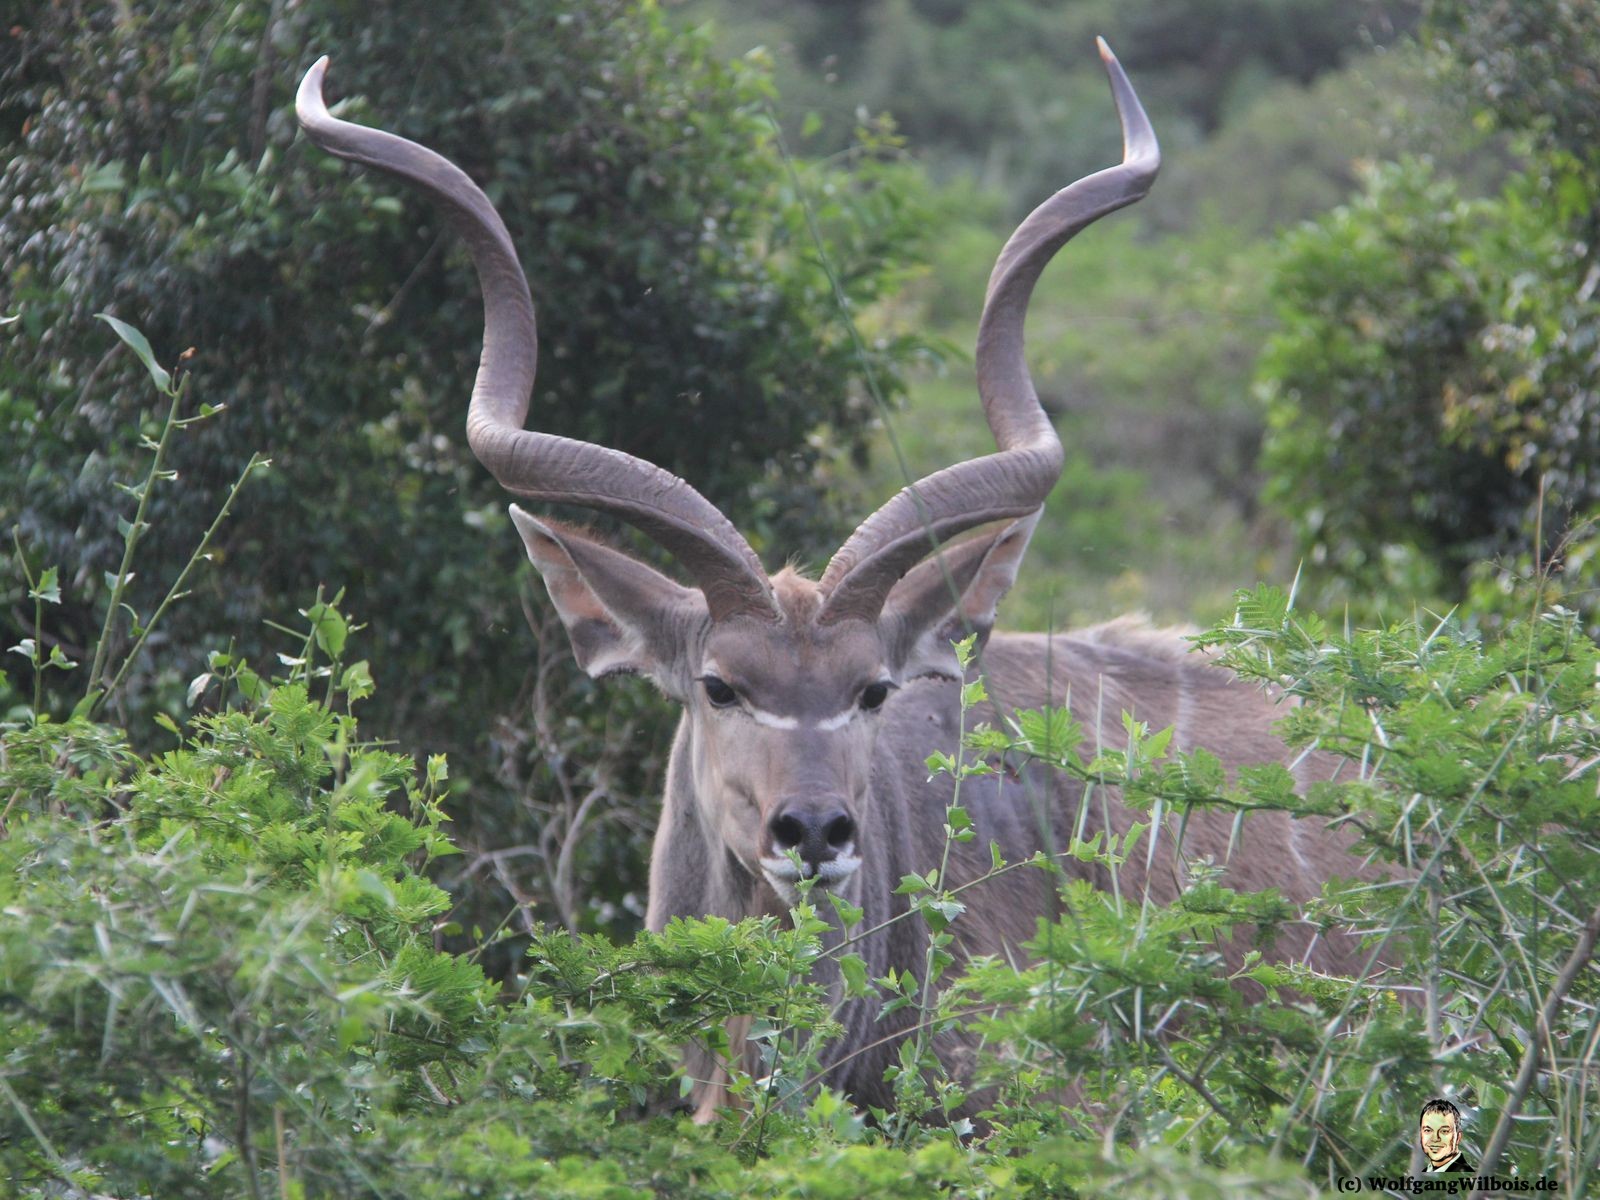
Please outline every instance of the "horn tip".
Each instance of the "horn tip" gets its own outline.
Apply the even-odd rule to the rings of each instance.
[[[326,107],[322,97],[322,83],[330,62],[329,56],[323,55],[317,59],[308,70],[301,83],[296,96],[296,113],[302,124],[325,113]]]
[[[1114,98],[1123,127],[1124,139],[1124,162],[1139,167],[1146,176],[1146,189],[1160,167],[1160,151],[1153,129],[1133,87],[1119,61],[1103,37],[1096,37],[1096,43],[1110,82]]]

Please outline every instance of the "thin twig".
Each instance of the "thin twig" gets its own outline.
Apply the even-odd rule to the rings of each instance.
[[[573,862],[582,828],[595,804],[610,795],[606,789],[596,786],[586,794],[568,824],[562,839],[554,872],[555,898],[565,926],[574,932],[578,932],[578,917],[573,895],[572,878]]]
[[[284,1112],[281,1105],[274,1105],[275,1144],[276,1150],[280,1200],[290,1200],[291,1193],[286,1150],[286,1126]]]
[[[252,1200],[262,1200],[258,1175],[259,1169],[250,1124],[250,1089],[251,1083],[250,1064],[245,1055],[239,1053],[236,1090],[236,1142]],[[241,1037],[236,1040],[241,1046],[244,1041]]]
[[[1539,1065],[1544,1045],[1550,1040],[1551,1028],[1560,1004],[1580,973],[1593,957],[1597,938],[1600,934],[1600,905],[1588,918],[1562,971],[1541,1009],[1520,1066],[1519,1074],[1485,1151],[1478,1173],[1481,1177],[1493,1175],[1510,1137],[1512,1125],[1531,1087]],[[1472,1200],[1488,1194],[1480,1187],[1472,1193]]]
[[[269,461],[255,452],[230,490],[216,516],[155,611],[144,625],[138,637],[112,680],[98,698],[92,702],[90,716],[120,687],[149,637],[171,604],[184,594],[182,588],[196,564],[202,559],[245,484],[257,467],[266,465]]]
[[[134,519],[125,538],[124,552],[115,579],[87,683],[86,692],[92,694],[106,664],[110,638],[120,603],[129,577],[135,549],[145,527],[144,518],[153,488],[160,476],[162,464],[172,431],[177,427],[181,401],[187,389],[188,375],[169,391],[170,401],[169,412],[154,451],[154,457],[140,493]]]
[[[57,1177],[73,1191],[78,1189],[64,1160],[34,1118],[32,1113],[13,1089],[5,1075],[0,1073],[0,1089],[46,1154]]]

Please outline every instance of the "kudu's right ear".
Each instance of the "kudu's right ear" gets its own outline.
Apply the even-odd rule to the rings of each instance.
[[[570,528],[541,521],[512,504],[510,514],[562,620],[578,664],[593,678],[627,672],[648,676],[670,696],[686,700],[686,684],[676,667],[684,661],[688,637],[706,620],[708,608],[702,592],[682,586],[647,565]]]

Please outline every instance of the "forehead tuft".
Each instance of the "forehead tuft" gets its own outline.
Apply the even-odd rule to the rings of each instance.
[[[802,627],[814,624],[824,598],[818,584],[814,581],[806,578],[792,567],[786,567],[771,578],[773,591],[786,623],[792,627]]]
[[[816,718],[833,716],[854,706],[860,688],[880,676],[883,669],[882,642],[876,625],[859,620],[821,626],[816,622],[824,597],[816,583],[787,568],[772,577],[773,592],[784,618],[776,624],[737,617],[713,625],[704,648],[704,665],[740,689],[752,705],[775,715]]]

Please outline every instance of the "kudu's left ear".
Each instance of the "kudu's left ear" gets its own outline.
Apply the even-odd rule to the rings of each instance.
[[[539,572],[567,632],[578,664],[595,679],[620,672],[648,675],[669,695],[682,700],[685,687],[673,667],[684,660],[683,650],[690,632],[706,619],[707,608],[703,593],[680,585],[645,564],[574,529],[536,519],[512,504],[509,510],[533,564]]]
[[[962,673],[950,643],[976,633],[980,647],[992,631],[997,605],[1013,585],[1033,531],[1042,513],[1041,508],[1028,516],[945,549],[908,572],[891,591],[881,617],[897,672],[902,679],[935,676],[958,679]]]

